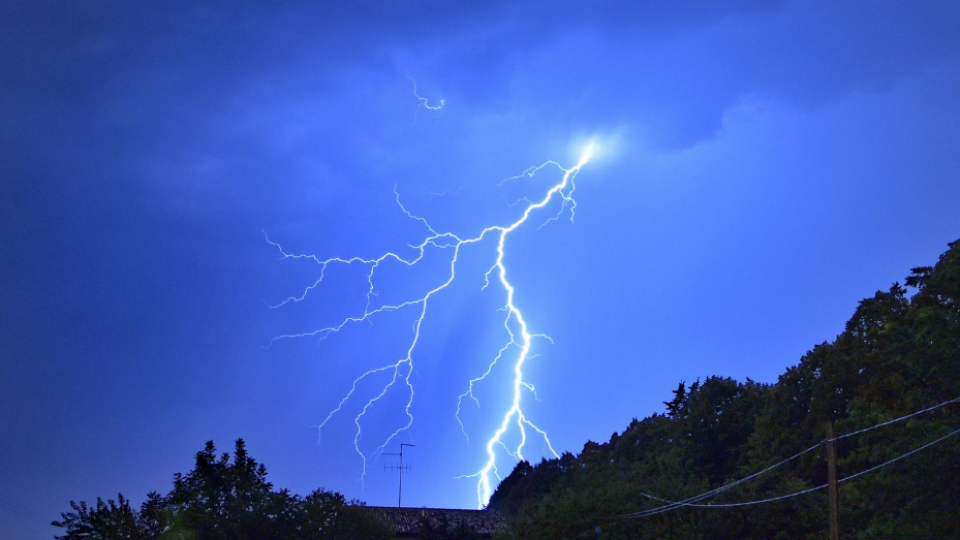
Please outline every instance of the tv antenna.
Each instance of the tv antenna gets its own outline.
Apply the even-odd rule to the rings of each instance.
[[[399,472],[399,483],[398,504],[398,508],[402,507],[402,476],[404,469],[410,472],[410,466],[403,467],[403,447],[415,447],[415,444],[400,443],[400,453],[392,453],[384,452],[383,455],[398,455],[400,458],[400,462],[399,466],[395,467]]]

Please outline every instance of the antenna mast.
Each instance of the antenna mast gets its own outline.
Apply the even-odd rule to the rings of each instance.
[[[400,443],[400,453],[383,453],[389,455],[396,455],[400,456],[400,463],[397,468],[399,472],[399,483],[398,504],[398,508],[402,507],[402,476],[404,468],[403,463],[403,447],[415,447],[415,444]]]

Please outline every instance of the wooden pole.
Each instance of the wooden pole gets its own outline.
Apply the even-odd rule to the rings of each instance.
[[[836,444],[834,430],[834,422],[831,420],[826,423],[826,446],[828,477],[829,528],[830,540],[839,540],[838,516],[839,514],[838,491],[838,485],[836,469]]]

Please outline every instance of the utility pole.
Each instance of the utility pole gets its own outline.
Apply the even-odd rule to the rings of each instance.
[[[838,485],[836,467],[836,443],[833,420],[829,420],[826,424],[826,450],[828,477],[829,528],[830,540],[839,540],[838,516],[839,512],[838,493]]]
[[[399,455],[400,459],[400,463],[398,468],[399,472],[399,483],[398,504],[398,508],[402,507],[402,474],[404,469],[403,462],[403,447],[416,447],[412,444],[402,443],[400,445],[400,453],[383,453],[389,455]]]

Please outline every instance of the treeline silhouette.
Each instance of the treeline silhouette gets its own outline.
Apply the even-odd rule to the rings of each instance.
[[[215,540],[305,540],[376,539],[391,538],[394,531],[364,510],[359,500],[348,501],[339,493],[318,489],[304,497],[290,493],[287,489],[275,490],[267,478],[266,468],[247,454],[244,442],[241,438],[236,443],[233,459],[226,452],[219,457],[212,441],[196,455],[195,469],[185,475],[176,473],[172,490],[164,496],[152,491],[138,510],[121,493],[116,500],[103,501],[99,497],[95,504],[69,502],[73,510],[51,524],[66,530],[57,540]]]
[[[587,442],[579,455],[568,454],[533,465],[522,461],[498,487],[488,505],[509,515],[509,528],[502,537],[533,539],[576,538],[797,540],[826,538],[828,523],[827,474],[824,445],[826,423],[833,422],[836,438],[841,537],[862,539],[885,538],[909,539],[960,538],[960,436],[960,351],[960,239],[932,267],[914,268],[905,283],[912,293],[898,283],[862,301],[837,339],[816,346],[770,385],[715,376],[678,386],[663,413],[636,420],[604,443]]]

